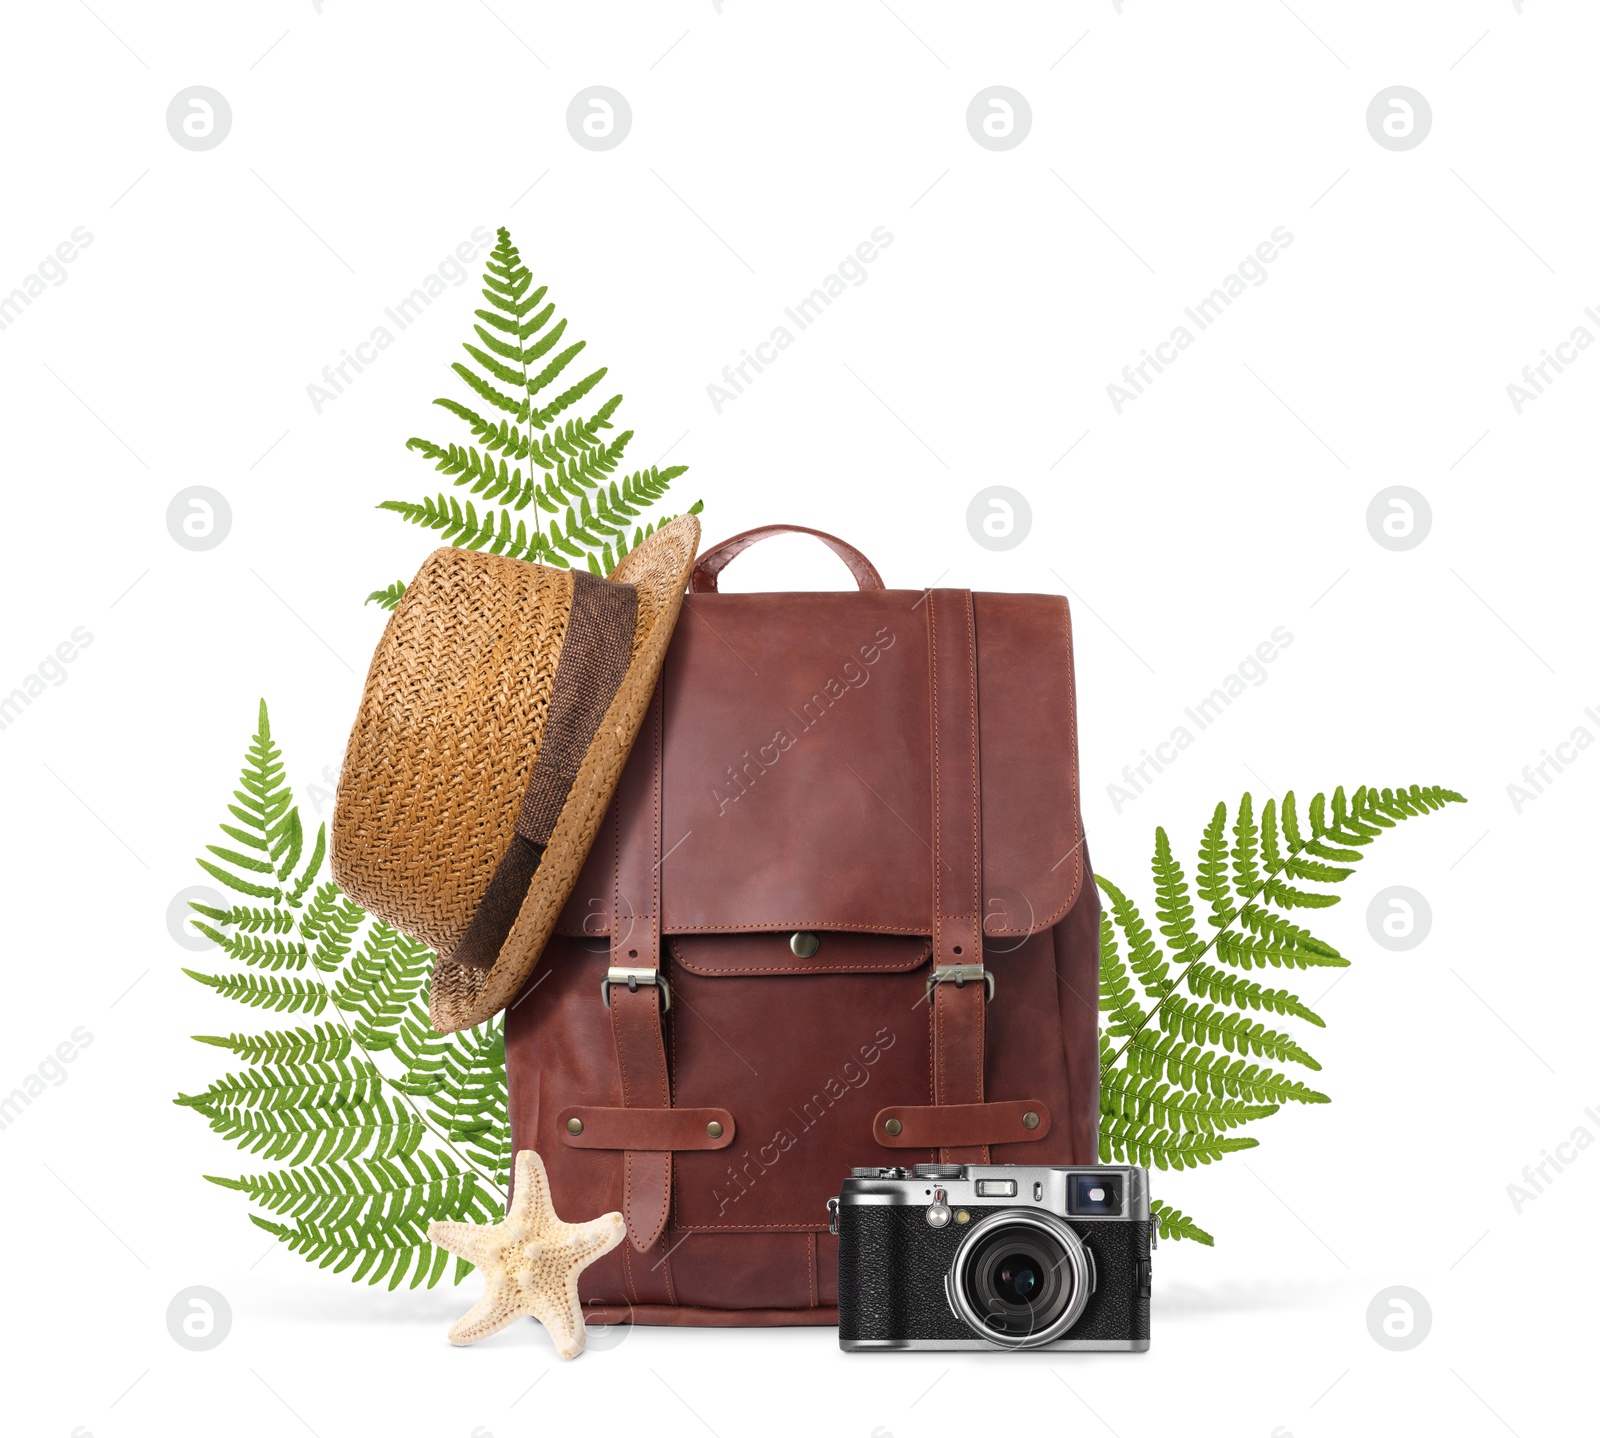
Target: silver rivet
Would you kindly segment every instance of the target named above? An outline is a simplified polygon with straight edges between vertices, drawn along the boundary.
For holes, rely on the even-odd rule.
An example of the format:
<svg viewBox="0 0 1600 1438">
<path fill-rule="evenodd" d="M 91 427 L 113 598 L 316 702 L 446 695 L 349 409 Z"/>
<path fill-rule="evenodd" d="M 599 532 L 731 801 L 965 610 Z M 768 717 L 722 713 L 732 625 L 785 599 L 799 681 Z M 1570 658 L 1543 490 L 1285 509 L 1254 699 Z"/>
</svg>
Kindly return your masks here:
<svg viewBox="0 0 1600 1438">
<path fill-rule="evenodd" d="M 901 1121 L 895 1118 L 891 1118 L 885 1121 L 884 1127 L 886 1134 L 892 1137 L 897 1136 L 902 1132 L 902 1125 Z"/>
<path fill-rule="evenodd" d="M 1040 1121 L 1037 1113 L 1033 1111 L 1026 1111 L 1022 1117 L 1022 1122 L 1024 1127 L 1031 1130 L 1038 1127 Z"/>
<path fill-rule="evenodd" d="M 713 1120 L 706 1124 L 706 1134 L 713 1139 L 721 1137 L 724 1131 L 723 1126 L 719 1121 Z"/>
<path fill-rule="evenodd" d="M 567 1122 L 566 1126 L 567 1130 L 570 1134 L 577 1135 L 581 1134 L 584 1129 L 583 1121 L 577 1117 L 572 1117 Z"/>
<path fill-rule="evenodd" d="M 791 936 L 789 943 L 792 953 L 796 956 L 802 958 L 808 958 L 816 954 L 820 946 L 820 942 L 816 934 L 808 932 L 797 932 Z"/>
</svg>

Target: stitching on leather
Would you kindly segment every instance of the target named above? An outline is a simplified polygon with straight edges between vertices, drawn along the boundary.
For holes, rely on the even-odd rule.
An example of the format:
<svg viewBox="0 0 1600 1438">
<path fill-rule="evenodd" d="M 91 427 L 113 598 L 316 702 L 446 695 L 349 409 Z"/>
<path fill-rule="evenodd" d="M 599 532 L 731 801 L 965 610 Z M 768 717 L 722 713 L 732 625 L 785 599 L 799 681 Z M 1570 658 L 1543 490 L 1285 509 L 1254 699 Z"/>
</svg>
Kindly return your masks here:
<svg viewBox="0 0 1600 1438">
<path fill-rule="evenodd" d="M 817 1246 L 816 1233 L 808 1234 L 807 1252 L 810 1307 L 818 1307 L 817 1258 Z"/>
<path fill-rule="evenodd" d="M 1068 695 L 1067 702 L 1071 764 L 1069 773 L 1070 793 L 1073 798 L 1073 824 L 1070 836 L 1075 840 L 1073 881 L 1060 906 L 1031 928 L 1000 927 L 988 932 L 994 936 L 1026 936 L 1052 929 L 1074 906 L 1080 895 L 1083 869 L 1082 856 L 1083 841 L 1081 809 L 1078 803 L 1080 764 L 1076 728 L 1076 678 L 1072 644 L 1070 606 L 1063 596 L 1060 601 L 1066 648 Z M 861 924 L 839 919 L 786 918 L 743 924 L 729 924 L 703 929 L 680 928 L 680 932 L 718 933 L 757 930 L 828 928 L 843 932 L 906 933 L 902 926 Z M 615 905 L 612 916 L 607 916 L 607 931 L 614 928 Z M 581 931 L 567 937 L 599 937 Z M 663 913 L 663 927 L 670 927 Z"/>
<path fill-rule="evenodd" d="M 624 1274 L 626 1291 L 630 1302 L 637 1302 L 641 1301 L 633 1278 L 630 1257 L 632 1247 L 631 1240 L 620 1245 L 623 1253 Z M 631 1182 L 627 1177 L 625 1164 L 625 1191 L 631 1186 Z"/>
<path fill-rule="evenodd" d="M 913 960 L 879 964 L 856 964 L 841 968 L 806 967 L 798 965 L 744 966 L 737 968 L 710 968 L 692 963 L 685 958 L 677 940 L 669 936 L 665 942 L 675 964 L 695 974 L 711 977 L 755 975 L 765 973 L 830 974 L 879 971 L 910 972 L 921 966 L 931 953 L 931 943 L 922 944 Z"/>
<path fill-rule="evenodd" d="M 664 1250 L 660 1263 L 663 1278 L 669 1302 L 676 1304 L 676 1299 L 670 1264 L 670 1258 L 672 1250 L 670 1243 L 671 1232 L 670 1223 L 664 1230 L 660 1242 Z"/>
<path fill-rule="evenodd" d="M 939 729 L 938 645 L 936 619 L 937 598 L 935 590 L 929 589 L 928 594 L 930 699 L 930 745 L 933 764 L 933 861 L 932 876 L 934 919 L 933 947 L 936 961 L 943 954 L 942 805 Z"/>
</svg>

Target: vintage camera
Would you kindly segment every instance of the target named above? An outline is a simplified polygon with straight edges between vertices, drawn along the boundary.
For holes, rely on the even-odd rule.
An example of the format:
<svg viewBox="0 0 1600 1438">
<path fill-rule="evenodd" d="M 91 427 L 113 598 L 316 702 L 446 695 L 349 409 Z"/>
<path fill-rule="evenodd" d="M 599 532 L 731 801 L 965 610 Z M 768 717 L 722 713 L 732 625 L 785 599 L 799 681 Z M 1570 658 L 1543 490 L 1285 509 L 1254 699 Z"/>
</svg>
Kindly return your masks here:
<svg viewBox="0 0 1600 1438">
<path fill-rule="evenodd" d="M 1147 1171 L 1129 1166 L 1084 1167 L 920 1164 L 912 1168 L 856 1168 L 829 1205 L 830 1229 L 839 1235 L 839 1330 L 842 1349 L 1148 1350 L 1151 1255 L 1157 1234 L 1150 1219 Z"/>
</svg>

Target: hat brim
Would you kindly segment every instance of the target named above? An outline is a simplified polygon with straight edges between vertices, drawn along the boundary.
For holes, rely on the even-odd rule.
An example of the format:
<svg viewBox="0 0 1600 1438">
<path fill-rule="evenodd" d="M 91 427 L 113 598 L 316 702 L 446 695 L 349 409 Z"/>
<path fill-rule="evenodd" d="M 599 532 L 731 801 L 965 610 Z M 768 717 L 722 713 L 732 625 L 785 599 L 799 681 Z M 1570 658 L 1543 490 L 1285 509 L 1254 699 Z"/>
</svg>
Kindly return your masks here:
<svg viewBox="0 0 1600 1438">
<path fill-rule="evenodd" d="M 585 754 L 510 929 L 489 968 L 436 959 L 430 990 L 430 1019 L 437 1032 L 448 1033 L 480 1025 L 513 1001 L 533 972 L 590 851 L 646 715 L 679 613 L 699 542 L 699 523 L 694 515 L 683 515 L 660 528 L 627 555 L 608 578 L 654 592 L 661 598 L 641 620 L 645 632 L 637 634 L 633 657 Z"/>
</svg>

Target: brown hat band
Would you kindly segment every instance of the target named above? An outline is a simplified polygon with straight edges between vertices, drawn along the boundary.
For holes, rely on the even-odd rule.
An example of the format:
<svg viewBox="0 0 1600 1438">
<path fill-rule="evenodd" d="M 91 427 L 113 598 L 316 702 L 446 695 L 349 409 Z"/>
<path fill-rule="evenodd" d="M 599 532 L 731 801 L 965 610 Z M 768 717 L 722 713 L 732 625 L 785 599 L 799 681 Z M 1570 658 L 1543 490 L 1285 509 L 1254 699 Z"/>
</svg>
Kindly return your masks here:
<svg viewBox="0 0 1600 1438">
<path fill-rule="evenodd" d="M 516 919 L 560 813 L 602 721 L 629 667 L 637 620 L 638 596 L 634 586 L 605 580 L 574 569 L 571 607 L 553 682 L 549 711 L 509 848 L 499 862 L 462 939 L 449 958 L 454 963 L 485 970 L 492 968 Z"/>
</svg>

